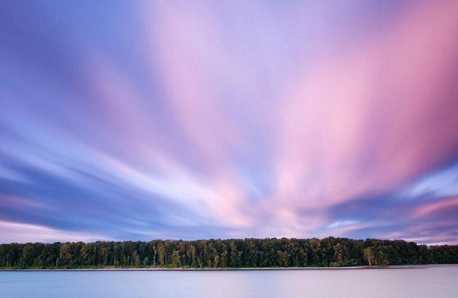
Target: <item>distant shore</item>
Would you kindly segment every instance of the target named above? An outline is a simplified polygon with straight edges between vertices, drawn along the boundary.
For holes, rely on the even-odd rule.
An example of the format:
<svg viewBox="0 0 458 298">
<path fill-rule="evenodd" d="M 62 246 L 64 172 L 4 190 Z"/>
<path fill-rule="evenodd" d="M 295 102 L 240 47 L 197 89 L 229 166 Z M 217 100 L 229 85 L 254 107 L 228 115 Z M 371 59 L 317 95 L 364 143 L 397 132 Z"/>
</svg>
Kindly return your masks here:
<svg viewBox="0 0 458 298">
<path fill-rule="evenodd" d="M 116 268 L 112 267 L 102 268 L 80 268 L 58 269 L 14 269 L 0 268 L 0 272 L 62 272 L 121 272 L 148 271 L 152 272 L 175 271 L 179 272 L 188 271 L 206 272 L 217 271 L 308 271 L 331 270 L 364 270 L 409 269 L 427 269 L 441 267 L 458 267 L 458 264 L 430 264 L 428 265 L 399 265 L 377 266 L 359 266 L 337 267 L 277 267 L 245 268 L 160 268 L 156 267 L 140 268 Z"/>
<path fill-rule="evenodd" d="M 61 268 L 67 268 L 71 270 L 102 271 L 229 271 L 256 270 L 260 271 L 275 270 L 345 270 L 395 268 L 406 268 L 397 266 L 385 267 L 386 264 L 458 264 L 458 245 L 427 246 L 401 240 L 357 239 L 327 237 L 322 239 L 271 238 L 259 239 L 254 238 L 238 239 L 176 240 L 130 241 L 113 241 L 49 243 L 20 243 L 0 244 L 0 268 L 7 269 L 29 268 L 35 270 L 42 268 L 49 270 L 67 270 Z"/>
</svg>

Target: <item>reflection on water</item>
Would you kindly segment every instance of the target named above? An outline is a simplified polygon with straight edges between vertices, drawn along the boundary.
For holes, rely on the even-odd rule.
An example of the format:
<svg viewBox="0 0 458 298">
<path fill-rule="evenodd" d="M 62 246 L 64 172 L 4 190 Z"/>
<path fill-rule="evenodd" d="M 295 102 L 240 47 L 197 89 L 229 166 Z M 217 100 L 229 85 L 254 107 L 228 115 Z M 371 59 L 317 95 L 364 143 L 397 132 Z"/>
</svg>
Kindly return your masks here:
<svg viewBox="0 0 458 298">
<path fill-rule="evenodd" d="M 273 297 L 292 298 L 322 298 L 326 297 L 359 298 L 412 298 L 456 298 L 458 291 L 458 266 L 440 266 L 429 268 L 368 270 L 315 270 L 293 271 L 251 271 L 183 272 L 24 272 L 0 272 L 0 298 L 22 298 L 26 297 L 41 298 L 106 298 L 173 298 L 177 297 L 196 298 L 265 298 Z"/>
</svg>

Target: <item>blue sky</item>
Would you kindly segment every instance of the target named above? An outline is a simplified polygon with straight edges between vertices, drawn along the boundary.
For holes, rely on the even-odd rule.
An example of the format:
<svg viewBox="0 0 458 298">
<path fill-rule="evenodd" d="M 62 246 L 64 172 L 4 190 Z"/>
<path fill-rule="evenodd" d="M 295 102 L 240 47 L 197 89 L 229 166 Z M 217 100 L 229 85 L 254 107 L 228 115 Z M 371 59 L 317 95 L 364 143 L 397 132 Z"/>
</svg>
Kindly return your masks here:
<svg viewBox="0 0 458 298">
<path fill-rule="evenodd" d="M 180 239 L 251 237 L 312 237 L 339 236 L 361 238 L 407 239 L 424 243 L 458 243 L 458 90 L 456 86 L 458 51 L 457 1 L 323 1 L 60 1 L 32 1 L 5 1 L 0 12 L 0 213 L 0 242 Z"/>
</svg>

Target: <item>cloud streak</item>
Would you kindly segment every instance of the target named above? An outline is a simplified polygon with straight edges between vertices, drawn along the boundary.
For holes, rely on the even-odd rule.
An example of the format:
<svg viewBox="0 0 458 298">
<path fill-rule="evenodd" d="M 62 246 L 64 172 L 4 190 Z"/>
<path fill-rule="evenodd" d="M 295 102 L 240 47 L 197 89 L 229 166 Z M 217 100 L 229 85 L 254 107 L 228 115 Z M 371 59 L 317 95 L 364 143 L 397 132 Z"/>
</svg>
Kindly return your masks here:
<svg viewBox="0 0 458 298">
<path fill-rule="evenodd" d="M 0 87 L 0 101 L 6 108 L 0 112 L 0 232 L 0 241 L 25 241 L 33 233 L 38 242 L 64 239 L 114 239 L 264 237 L 308 237 L 333 235 L 357 237 L 408 238 L 427 243 L 457 242 L 456 189 L 458 138 L 456 71 L 458 43 L 452 36 L 458 36 L 457 1 L 402 1 L 392 5 L 351 0 L 343 9 L 337 2 L 328 4 L 216 3 L 144 2 L 110 5 L 105 26 L 93 26 L 100 17 L 101 7 L 68 9 L 59 5 L 26 11 L 20 3 L 10 5 L 3 11 L 0 53 L 0 79 L 6 84 Z M 55 32 L 53 17 L 59 17 L 62 32 Z M 11 21 L 26 14 L 29 22 L 19 23 Z M 37 35 L 51 42 L 52 48 L 38 42 Z M 79 26 L 88 32 L 87 36 L 79 35 Z M 126 19 L 125 27 L 115 20 Z"/>
</svg>

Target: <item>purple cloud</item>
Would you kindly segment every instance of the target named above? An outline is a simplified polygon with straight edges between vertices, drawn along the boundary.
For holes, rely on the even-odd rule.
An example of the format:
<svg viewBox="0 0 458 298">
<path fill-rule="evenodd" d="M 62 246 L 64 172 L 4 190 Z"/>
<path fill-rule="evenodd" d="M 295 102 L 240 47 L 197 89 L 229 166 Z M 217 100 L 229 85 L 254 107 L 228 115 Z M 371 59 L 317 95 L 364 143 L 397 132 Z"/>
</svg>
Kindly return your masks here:
<svg viewBox="0 0 458 298">
<path fill-rule="evenodd" d="M 337 2 L 328 4 L 204 2 L 151 2 L 96 4 L 88 2 L 73 8 L 47 2 L 38 7 L 19 2 L 7 4 L 0 14 L 0 66 L 0 104 L 0 221 L 1 241 L 52 241 L 62 239 L 123 239 L 293 236 L 306 237 L 333 235 L 357 237 L 406 238 L 428 243 L 456 243 L 456 178 L 458 158 L 456 64 L 458 26 L 456 1 L 388 2 L 354 0 L 341 7 Z"/>
</svg>

